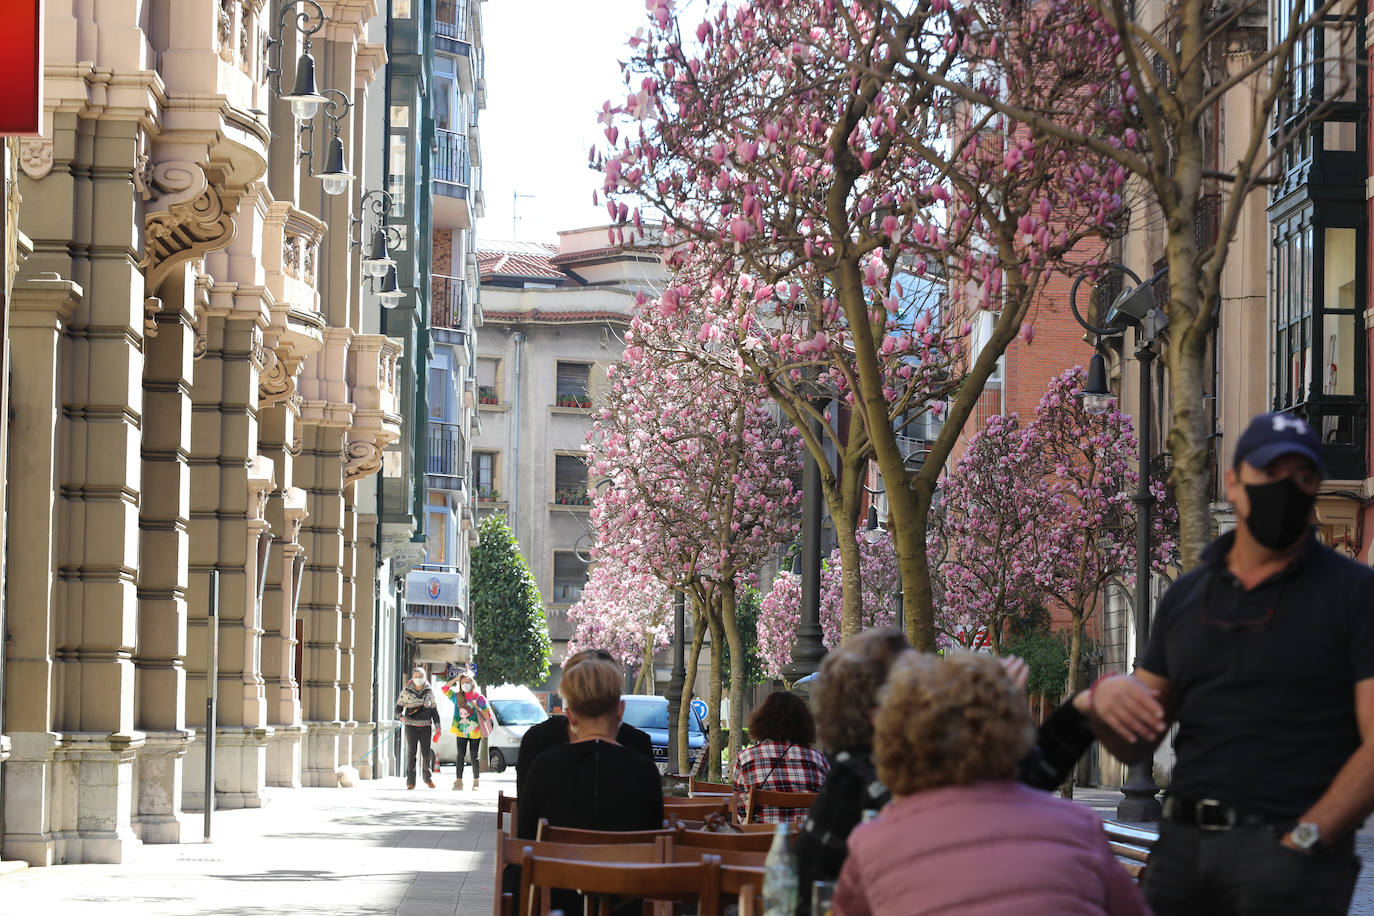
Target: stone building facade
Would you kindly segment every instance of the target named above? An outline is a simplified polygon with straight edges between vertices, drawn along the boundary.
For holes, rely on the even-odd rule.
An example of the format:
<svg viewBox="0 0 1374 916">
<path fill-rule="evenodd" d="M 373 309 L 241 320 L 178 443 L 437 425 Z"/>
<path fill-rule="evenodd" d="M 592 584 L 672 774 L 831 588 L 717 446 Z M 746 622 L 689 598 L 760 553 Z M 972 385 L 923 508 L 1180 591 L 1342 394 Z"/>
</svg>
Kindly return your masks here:
<svg viewBox="0 0 1374 916">
<path fill-rule="evenodd" d="M 384 102 L 386 14 L 371 0 L 301 2 L 144 0 L 125 4 L 48 5 L 45 24 L 46 107 L 42 135 L 18 142 L 18 228 L 33 249 L 13 280 L 4 332 L 11 357 L 4 669 L 4 772 L 0 855 L 36 864 L 124 861 L 139 843 L 183 840 L 181 813 L 201 808 L 209 670 L 217 666 L 215 802 L 218 807 L 255 807 L 267 786 L 333 785 L 337 766 L 359 760 L 379 736 L 395 685 L 375 682 L 379 639 L 396 625 L 379 617 L 393 583 L 378 577 L 376 475 L 418 399 L 398 368 L 412 342 L 382 334 L 377 299 L 367 293 L 351 231 L 363 192 L 385 185 L 363 126 Z M 321 86 L 341 101 L 301 123 L 283 98 L 308 40 Z M 337 197 L 320 181 L 334 137 L 355 169 Z"/>
</svg>

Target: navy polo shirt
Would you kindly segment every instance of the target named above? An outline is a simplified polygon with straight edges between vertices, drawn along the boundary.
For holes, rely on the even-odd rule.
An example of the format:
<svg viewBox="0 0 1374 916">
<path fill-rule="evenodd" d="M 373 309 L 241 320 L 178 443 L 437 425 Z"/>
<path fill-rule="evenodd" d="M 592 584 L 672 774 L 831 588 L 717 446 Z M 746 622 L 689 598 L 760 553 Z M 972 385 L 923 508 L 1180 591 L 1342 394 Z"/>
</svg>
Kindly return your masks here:
<svg viewBox="0 0 1374 916">
<path fill-rule="evenodd" d="M 1313 534 L 1295 560 L 1285 569 L 1247 592 L 1224 565 L 1235 533 L 1228 533 L 1205 548 L 1202 564 L 1179 579 L 1160 600 L 1142 668 L 1169 681 L 1177 733 L 1174 745 L 1177 758 L 1168 792 L 1184 799 L 1213 798 L 1282 821 L 1303 814 L 1324 792 L 1361 741 L 1354 704 L 1354 683 L 1374 676 L 1374 570 L 1321 545 Z"/>
</svg>

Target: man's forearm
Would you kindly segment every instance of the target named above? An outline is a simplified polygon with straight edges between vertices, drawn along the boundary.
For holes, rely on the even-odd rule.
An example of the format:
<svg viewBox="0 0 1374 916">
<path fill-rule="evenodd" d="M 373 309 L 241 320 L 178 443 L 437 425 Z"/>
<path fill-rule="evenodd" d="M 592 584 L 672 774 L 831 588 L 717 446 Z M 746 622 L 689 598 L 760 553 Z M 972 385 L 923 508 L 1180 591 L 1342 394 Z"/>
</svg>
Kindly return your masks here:
<svg viewBox="0 0 1374 916">
<path fill-rule="evenodd" d="M 1074 707 L 1087 718 L 1090 728 L 1104 749 L 1123 763 L 1132 764 L 1149 759 L 1158 745 L 1159 739 L 1151 742 L 1142 740 L 1128 741 L 1106 723 L 1092 706 L 1090 691 L 1085 690 L 1076 695 L 1071 702 Z"/>
<path fill-rule="evenodd" d="M 1374 809 L 1374 742 L 1366 741 L 1347 761 L 1322 797 L 1301 817 L 1299 821 L 1315 823 L 1324 842 L 1333 842 L 1345 837 L 1359 827 Z"/>
</svg>

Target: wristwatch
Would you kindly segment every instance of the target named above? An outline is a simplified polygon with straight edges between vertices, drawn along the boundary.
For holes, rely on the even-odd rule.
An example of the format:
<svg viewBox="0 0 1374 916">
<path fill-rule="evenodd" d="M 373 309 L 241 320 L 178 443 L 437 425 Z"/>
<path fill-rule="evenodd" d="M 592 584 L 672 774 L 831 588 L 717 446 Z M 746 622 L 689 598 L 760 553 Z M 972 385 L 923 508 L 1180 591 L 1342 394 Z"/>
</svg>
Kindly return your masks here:
<svg viewBox="0 0 1374 916">
<path fill-rule="evenodd" d="M 1321 841 L 1320 830 L 1317 824 L 1309 822 L 1298 823 L 1291 831 L 1290 835 L 1293 845 L 1299 849 L 1314 855 L 1324 852 L 1327 848 Z"/>
</svg>

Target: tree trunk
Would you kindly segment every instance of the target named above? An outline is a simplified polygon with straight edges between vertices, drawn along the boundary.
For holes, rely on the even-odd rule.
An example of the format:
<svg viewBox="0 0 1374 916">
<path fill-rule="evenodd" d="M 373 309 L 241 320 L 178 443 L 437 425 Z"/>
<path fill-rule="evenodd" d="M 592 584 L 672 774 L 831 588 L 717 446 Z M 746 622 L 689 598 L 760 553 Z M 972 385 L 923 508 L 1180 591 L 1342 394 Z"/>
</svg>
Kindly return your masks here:
<svg viewBox="0 0 1374 916">
<path fill-rule="evenodd" d="M 678 735 L 678 748 L 677 773 L 687 772 L 689 756 L 689 742 L 690 704 L 693 694 L 701 651 L 703 646 L 706 629 L 705 615 L 699 597 L 693 593 L 693 638 L 688 657 L 685 678 L 677 723 Z"/>
<path fill-rule="evenodd" d="M 708 705 L 711 726 L 709 731 L 708 754 L 708 779 L 719 782 L 721 775 L 721 758 L 722 744 L 719 724 L 722 692 L 722 653 L 724 649 L 724 629 L 719 612 L 719 592 L 711 594 L 707 607 L 708 622 L 711 634 L 711 657 Z"/>
<path fill-rule="evenodd" d="M 840 644 L 858 633 L 862 625 L 863 599 L 863 585 L 861 573 L 861 559 L 856 528 L 846 513 L 836 516 L 831 513 L 840 556 L 842 600 L 839 639 Z"/>
<path fill-rule="evenodd" d="M 1066 684 L 1068 697 L 1073 697 L 1082 689 L 1081 678 L 1081 666 L 1087 614 L 1082 605 L 1071 607 L 1071 624 L 1067 663 L 1068 667 Z"/>
<path fill-rule="evenodd" d="M 736 593 L 733 581 L 725 581 L 721 586 L 722 621 L 731 661 L 729 683 L 730 710 L 729 715 L 730 729 L 729 758 L 732 768 L 741 746 L 744 718 L 743 700 L 745 665 L 743 642 L 739 632 L 736 616 Z"/>
</svg>

